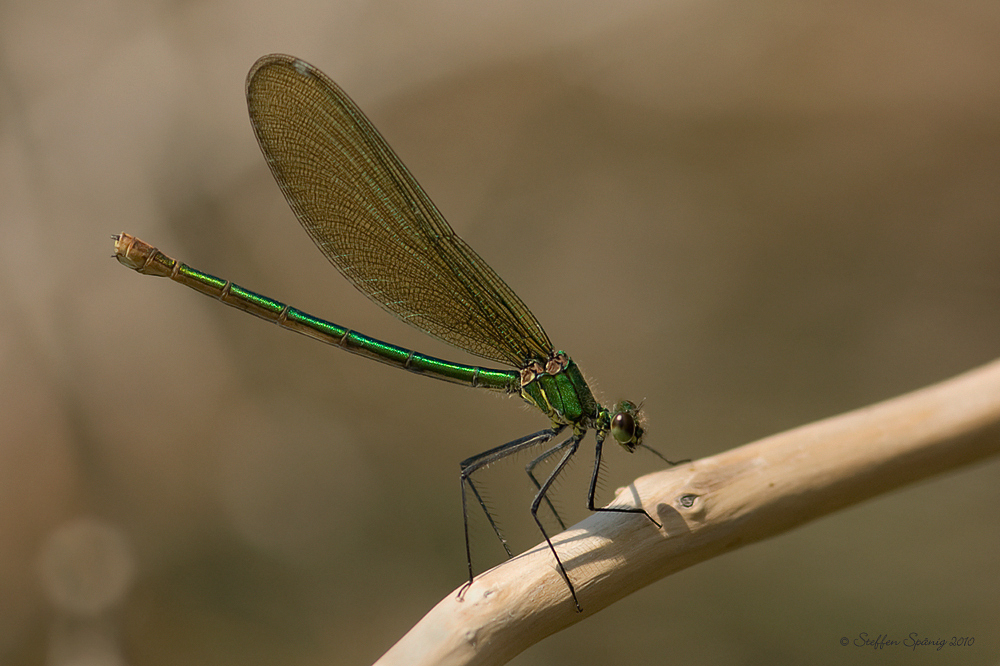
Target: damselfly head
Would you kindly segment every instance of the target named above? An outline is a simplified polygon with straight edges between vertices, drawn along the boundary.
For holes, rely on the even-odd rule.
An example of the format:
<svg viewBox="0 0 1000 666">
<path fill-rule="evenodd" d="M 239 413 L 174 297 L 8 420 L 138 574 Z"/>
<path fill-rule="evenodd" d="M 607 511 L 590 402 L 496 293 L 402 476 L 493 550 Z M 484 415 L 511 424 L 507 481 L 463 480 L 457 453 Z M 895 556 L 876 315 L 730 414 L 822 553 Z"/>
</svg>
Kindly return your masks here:
<svg viewBox="0 0 1000 666">
<path fill-rule="evenodd" d="M 614 412 L 610 424 L 610 431 L 615 440 L 628 451 L 632 452 L 641 444 L 644 431 L 639 413 L 639 407 L 628 401 L 621 401 L 615 405 Z"/>
</svg>

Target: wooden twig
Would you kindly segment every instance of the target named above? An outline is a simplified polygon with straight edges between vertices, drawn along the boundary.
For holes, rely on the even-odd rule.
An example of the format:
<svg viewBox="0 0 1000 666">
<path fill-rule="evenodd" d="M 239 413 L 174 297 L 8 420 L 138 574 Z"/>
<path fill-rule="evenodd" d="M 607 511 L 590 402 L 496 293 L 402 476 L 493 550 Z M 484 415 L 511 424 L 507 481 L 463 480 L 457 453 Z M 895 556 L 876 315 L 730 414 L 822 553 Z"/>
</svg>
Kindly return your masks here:
<svg viewBox="0 0 1000 666">
<path fill-rule="evenodd" d="M 461 599 L 453 591 L 377 662 L 377 666 L 505 663 L 529 646 L 661 578 L 709 558 L 774 535 L 898 487 L 983 458 L 1000 451 L 1000 431 L 985 429 L 1000 422 L 1000 359 L 950 380 L 874 405 L 778 434 L 724 453 L 639 478 L 620 492 L 615 502 L 639 502 L 664 526 L 659 530 L 644 517 L 596 513 L 552 539 L 577 590 L 583 613 L 577 613 L 547 547 L 539 546 L 477 577 Z"/>
</svg>

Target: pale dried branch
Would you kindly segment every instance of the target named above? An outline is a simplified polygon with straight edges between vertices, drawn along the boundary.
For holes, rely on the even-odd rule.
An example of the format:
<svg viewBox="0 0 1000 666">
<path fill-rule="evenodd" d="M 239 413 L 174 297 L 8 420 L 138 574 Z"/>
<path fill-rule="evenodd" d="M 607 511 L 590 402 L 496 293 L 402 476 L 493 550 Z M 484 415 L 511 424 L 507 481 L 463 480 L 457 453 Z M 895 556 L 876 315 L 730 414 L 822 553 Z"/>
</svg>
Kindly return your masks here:
<svg viewBox="0 0 1000 666">
<path fill-rule="evenodd" d="M 577 613 L 547 547 L 539 546 L 479 576 L 460 600 L 456 591 L 445 598 L 377 662 L 377 666 L 461 664 L 502 664 L 533 644 L 665 576 L 728 551 L 771 536 L 898 487 L 1000 452 L 1000 432 L 985 429 L 1000 422 L 1000 360 L 948 380 L 894 399 L 778 434 L 724 453 L 639 478 L 619 495 L 615 502 L 639 501 L 664 526 L 660 530 L 643 517 L 598 512 L 552 539 L 576 588 L 584 613 Z"/>
</svg>

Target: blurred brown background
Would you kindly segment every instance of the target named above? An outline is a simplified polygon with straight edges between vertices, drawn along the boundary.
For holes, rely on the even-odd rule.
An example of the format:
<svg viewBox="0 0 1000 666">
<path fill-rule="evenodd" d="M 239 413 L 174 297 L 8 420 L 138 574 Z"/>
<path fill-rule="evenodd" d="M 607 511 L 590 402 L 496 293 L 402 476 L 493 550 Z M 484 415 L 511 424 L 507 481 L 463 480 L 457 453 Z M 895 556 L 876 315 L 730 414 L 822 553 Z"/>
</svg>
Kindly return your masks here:
<svg viewBox="0 0 1000 666">
<path fill-rule="evenodd" d="M 902 3 L 390 2 L 292 0 L 280 3 L 32 0 L 0 7 L 0 663 L 66 665 L 368 664 L 376 659 L 430 607 L 464 580 L 458 460 L 546 425 L 519 403 L 401 373 L 281 331 L 175 285 L 130 273 L 111 259 L 113 233 L 126 230 L 193 265 L 369 334 L 454 360 L 472 360 L 398 323 L 351 288 L 326 262 L 299 228 L 272 180 L 250 130 L 243 98 L 243 77 L 259 55 L 283 51 L 309 60 L 344 86 L 387 138 L 455 227 L 531 306 L 557 346 L 570 352 L 606 399 L 645 400 L 651 444 L 674 458 L 697 458 L 943 379 L 1000 356 L 1000 6 L 995 1 Z M 842 664 L 998 663 L 1000 470 L 995 460 L 908 488 L 668 578 L 529 650 L 515 664 Z M 975 636 L 972 648 L 842 648 L 862 632 L 893 638 Z M 654 458 L 616 456 L 611 465 L 625 479 L 659 467 Z M 583 487 L 563 489 L 563 505 L 583 504 Z"/>
</svg>

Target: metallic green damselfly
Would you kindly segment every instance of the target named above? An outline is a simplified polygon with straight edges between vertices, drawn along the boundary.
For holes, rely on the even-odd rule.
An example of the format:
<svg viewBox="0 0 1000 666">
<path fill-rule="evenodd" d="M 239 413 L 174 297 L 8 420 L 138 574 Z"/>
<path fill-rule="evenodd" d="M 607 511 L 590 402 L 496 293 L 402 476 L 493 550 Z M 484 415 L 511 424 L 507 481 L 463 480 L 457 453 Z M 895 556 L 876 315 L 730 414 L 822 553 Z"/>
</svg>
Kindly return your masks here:
<svg viewBox="0 0 1000 666">
<path fill-rule="evenodd" d="M 604 440 L 609 435 L 629 452 L 643 446 L 644 431 L 636 404 L 623 400 L 610 409 L 598 404 L 576 364 L 563 351 L 555 351 L 542 327 L 518 296 L 454 231 L 369 120 L 337 84 L 308 63 L 284 54 L 261 57 L 248 74 L 246 92 L 252 125 L 268 165 L 294 213 L 324 255 L 360 291 L 406 323 L 477 356 L 515 368 L 508 370 L 465 365 L 431 357 L 359 334 L 180 263 L 125 232 L 115 237 L 116 259 L 142 274 L 167 277 L 234 307 L 345 350 L 422 375 L 467 386 L 518 395 L 549 417 L 552 426 L 462 461 L 460 474 L 469 578 L 464 591 L 474 579 L 468 525 L 469 494 L 476 499 L 509 556 L 513 556 L 471 475 L 477 470 L 518 452 L 545 445 L 568 429 L 571 434 L 530 461 L 525 468 L 537 491 L 529 509 L 548 545 L 576 606 L 580 610 L 575 588 L 537 512 L 544 502 L 565 528 L 546 495 L 590 428 L 596 432 L 596 453 L 586 502 L 589 510 L 640 514 L 661 527 L 642 507 L 594 506 Z M 557 461 L 544 478 L 535 477 L 536 466 L 557 456 Z"/>
</svg>

